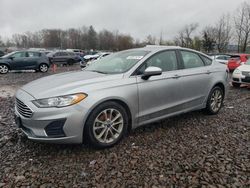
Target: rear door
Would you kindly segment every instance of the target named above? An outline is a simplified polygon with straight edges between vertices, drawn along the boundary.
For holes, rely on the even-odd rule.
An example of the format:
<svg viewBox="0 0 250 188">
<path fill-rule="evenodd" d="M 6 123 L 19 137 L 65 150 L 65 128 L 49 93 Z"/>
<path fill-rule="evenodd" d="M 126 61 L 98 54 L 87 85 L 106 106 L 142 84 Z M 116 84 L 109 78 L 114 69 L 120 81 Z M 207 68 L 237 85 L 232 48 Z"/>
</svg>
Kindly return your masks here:
<svg viewBox="0 0 250 188">
<path fill-rule="evenodd" d="M 187 111 L 193 109 L 199 108 L 203 105 L 211 87 L 212 81 L 212 75 L 213 73 L 210 65 L 212 62 L 210 59 L 195 52 L 186 50 L 178 50 L 181 60 L 183 70 L 179 71 L 178 75 L 177 75 L 180 82 L 179 88 L 179 92 L 182 94 L 181 98 L 182 108 Z"/>
<path fill-rule="evenodd" d="M 28 54 L 28 56 L 25 61 L 26 67 L 26 68 L 31 69 L 36 68 L 38 62 L 41 57 L 39 56 L 42 55 L 38 52 L 27 52 Z"/>
<path fill-rule="evenodd" d="M 61 52 L 56 52 L 53 56 L 53 63 L 58 63 L 62 61 L 62 57 Z"/>
<path fill-rule="evenodd" d="M 60 58 L 61 62 L 65 62 L 63 63 L 67 62 L 70 57 L 68 53 L 66 52 L 60 52 Z"/>
</svg>

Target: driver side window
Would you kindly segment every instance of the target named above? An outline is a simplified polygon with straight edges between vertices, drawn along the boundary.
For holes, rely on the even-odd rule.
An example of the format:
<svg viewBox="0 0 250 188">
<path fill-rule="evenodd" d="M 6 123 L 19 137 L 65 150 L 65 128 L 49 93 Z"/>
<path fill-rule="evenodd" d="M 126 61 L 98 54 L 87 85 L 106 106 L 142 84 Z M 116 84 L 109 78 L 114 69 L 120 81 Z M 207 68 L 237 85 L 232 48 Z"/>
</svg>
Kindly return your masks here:
<svg viewBox="0 0 250 188">
<path fill-rule="evenodd" d="M 17 58 L 26 57 L 26 52 L 18 52 L 14 54 L 10 57 Z"/>
<path fill-rule="evenodd" d="M 154 55 L 147 60 L 146 61 L 140 69 L 139 68 L 138 75 L 143 74 L 143 73 L 145 70 L 147 68 L 151 66 L 156 67 L 158 67 L 162 69 L 162 72 L 177 70 L 178 68 L 177 63 L 177 59 L 175 51 L 163 51 L 165 52 L 161 52 L 155 55 Z"/>
</svg>

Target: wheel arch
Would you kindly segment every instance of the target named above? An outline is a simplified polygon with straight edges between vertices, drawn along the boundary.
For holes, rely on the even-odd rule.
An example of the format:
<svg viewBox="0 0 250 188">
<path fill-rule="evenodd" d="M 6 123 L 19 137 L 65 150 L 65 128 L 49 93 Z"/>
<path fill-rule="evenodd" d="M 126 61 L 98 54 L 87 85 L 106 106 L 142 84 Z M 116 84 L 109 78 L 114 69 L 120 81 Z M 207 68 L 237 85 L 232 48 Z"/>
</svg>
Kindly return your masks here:
<svg viewBox="0 0 250 188">
<path fill-rule="evenodd" d="M 126 131 L 130 132 L 132 129 L 132 114 L 130 110 L 129 105 L 123 100 L 119 98 L 107 98 L 109 99 L 102 100 L 96 103 L 93 106 L 89 111 L 85 120 L 84 119 L 84 124 L 86 123 L 92 111 L 97 107 L 103 104 L 104 103 L 109 102 L 113 102 L 117 103 L 122 106 L 126 110 L 128 117 L 128 130 Z M 84 138 L 86 138 L 85 133 L 86 133 L 85 128 L 87 126 L 84 126 L 83 131 L 83 141 L 84 143 Z"/>
<path fill-rule="evenodd" d="M 221 82 L 219 82 L 215 84 L 212 88 L 212 89 L 217 86 L 221 88 L 223 91 L 223 99 L 225 96 L 225 89 L 226 89 L 224 84 Z"/>
<path fill-rule="evenodd" d="M 10 70 L 11 70 L 11 66 L 7 63 L 5 63 L 1 62 L 0 65 L 6 65 L 9 69 Z"/>
</svg>

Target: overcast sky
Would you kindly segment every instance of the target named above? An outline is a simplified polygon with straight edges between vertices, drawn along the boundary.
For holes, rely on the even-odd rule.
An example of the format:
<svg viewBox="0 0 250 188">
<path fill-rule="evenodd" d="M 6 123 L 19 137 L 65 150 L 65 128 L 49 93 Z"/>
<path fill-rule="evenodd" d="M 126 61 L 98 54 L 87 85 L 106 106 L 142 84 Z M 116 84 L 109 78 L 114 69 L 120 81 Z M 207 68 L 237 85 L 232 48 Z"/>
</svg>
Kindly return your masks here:
<svg viewBox="0 0 250 188">
<path fill-rule="evenodd" d="M 201 28 L 205 25 L 211 25 L 215 23 L 222 14 L 234 11 L 243 0 L 155 0 L 0 0 L 0 36 L 5 37 L 9 37 L 15 33 L 22 33 L 28 31 L 37 31 L 46 28 L 58 28 L 65 29 L 73 27 L 78 28 L 84 25 L 86 26 L 93 25 L 97 31 L 104 29 L 104 28 L 113 31 L 118 30 L 122 33 L 131 34 L 134 38 L 143 39 L 149 34 L 159 37 L 162 30 L 164 39 L 171 39 L 184 25 L 197 22 Z"/>
</svg>

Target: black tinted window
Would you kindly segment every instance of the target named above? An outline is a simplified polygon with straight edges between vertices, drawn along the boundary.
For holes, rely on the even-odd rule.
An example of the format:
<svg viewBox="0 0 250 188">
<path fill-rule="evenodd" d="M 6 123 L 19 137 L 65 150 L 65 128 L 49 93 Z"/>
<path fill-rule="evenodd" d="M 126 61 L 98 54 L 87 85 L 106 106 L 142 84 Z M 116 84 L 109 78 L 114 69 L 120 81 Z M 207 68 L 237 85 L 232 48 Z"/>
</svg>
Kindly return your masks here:
<svg viewBox="0 0 250 188">
<path fill-rule="evenodd" d="M 138 73 L 141 74 L 143 73 L 146 68 L 152 66 L 161 68 L 163 72 L 168 71 L 177 70 L 177 59 L 175 51 L 163 51 L 165 52 L 161 52 L 149 58 L 146 62 L 140 69 Z"/>
<path fill-rule="evenodd" d="M 184 66 L 186 69 L 200 67 L 204 66 L 204 64 L 202 60 L 198 54 L 192 52 L 186 51 L 181 51 L 182 59 L 183 57 Z"/>
</svg>

